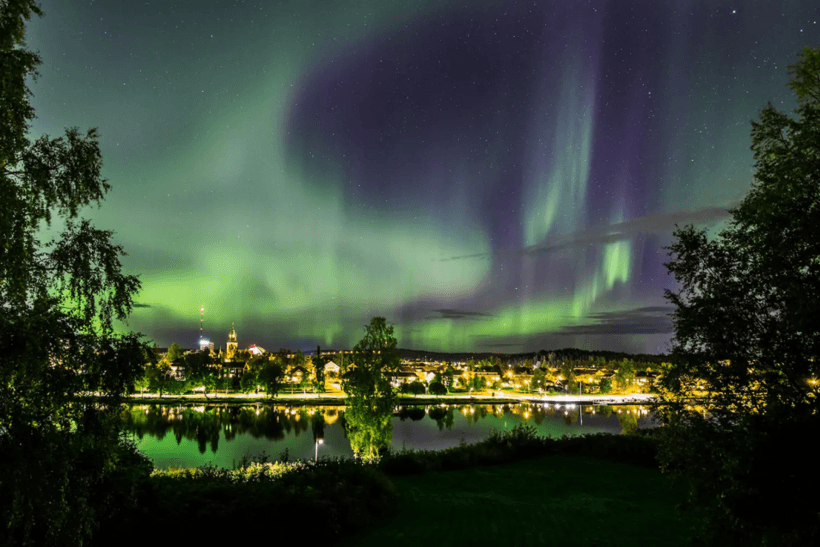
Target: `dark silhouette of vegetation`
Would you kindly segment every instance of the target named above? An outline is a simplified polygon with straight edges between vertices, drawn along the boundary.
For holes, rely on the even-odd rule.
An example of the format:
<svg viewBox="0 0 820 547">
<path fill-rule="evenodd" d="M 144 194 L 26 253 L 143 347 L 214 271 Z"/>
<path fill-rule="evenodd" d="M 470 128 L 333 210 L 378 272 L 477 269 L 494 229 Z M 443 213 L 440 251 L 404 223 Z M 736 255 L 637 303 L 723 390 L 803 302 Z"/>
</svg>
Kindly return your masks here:
<svg viewBox="0 0 820 547">
<path fill-rule="evenodd" d="M 137 537 L 145 532 L 145 523 L 150 523 L 152 535 L 151 543 L 157 545 L 235 543 L 238 529 L 250 537 L 263 537 L 270 529 L 271 517 L 293 530 L 308 530 L 310 543 L 322 543 L 373 525 L 393 510 L 396 496 L 395 488 L 387 477 L 377 469 L 348 460 L 321 459 L 317 462 L 268 462 L 265 455 L 241 463 L 242 467 L 230 470 L 207 466 L 193 470 L 172 470 L 157 472 L 151 479 L 151 489 L 142 494 L 141 504 L 129 514 L 105 523 L 94 545 L 120 545 L 125 537 Z"/>
<path fill-rule="evenodd" d="M 167 360 L 172 363 L 184 357 L 184 351 L 182 347 L 175 343 L 172 343 L 168 350 L 166 357 Z"/>
<path fill-rule="evenodd" d="M 98 229 L 80 215 L 83 208 L 100 203 L 111 186 L 101 175 L 102 159 L 96 130 L 67 129 L 63 138 L 40 137 L 32 143 L 27 136 L 34 115 L 26 79 L 35 76 L 40 57 L 25 48 L 25 22 L 33 15 L 43 15 L 33 0 L 8 0 L 0 3 L 0 224 L 0 354 L 3 360 L 0 375 L 0 541 L 5 545 L 81 545 L 91 537 L 102 522 L 128 510 L 151 470 L 151 463 L 120 435 L 119 407 L 153 353 L 137 333 L 116 334 L 113 321 L 127 319 L 141 284 L 135 276 L 123 274 L 120 261 L 124 249 L 112 242 L 112 232 Z M 66 228 L 52 241 L 40 241 L 39 230 L 57 218 Z M 85 395 L 94 393 L 101 395 L 95 401 Z"/>
<path fill-rule="evenodd" d="M 314 369 L 314 390 L 318 392 L 324 392 L 325 388 L 325 372 L 324 370 L 326 362 L 325 358 L 321 354 L 321 348 L 317 345 L 316 356 L 313 361 Z"/>
<path fill-rule="evenodd" d="M 267 395 L 275 397 L 278 392 L 281 388 L 285 375 L 285 370 L 283 365 L 277 360 L 266 360 L 259 370 L 257 380 L 259 384 L 264 385 Z"/>
<path fill-rule="evenodd" d="M 523 423 L 505 431 L 495 430 L 485 440 L 472 444 L 466 444 L 442 450 L 411 450 L 389 451 L 379 462 L 379 468 L 390 475 L 410 474 L 443 470 L 463 469 L 483 465 L 493 465 L 552 454 L 581 455 L 599 457 L 646 467 L 658 467 L 658 444 L 657 433 L 653 430 L 637 430 L 632 435 L 617 435 L 602 433 L 570 437 L 555 438 L 537 435 L 535 427 Z"/>
<path fill-rule="evenodd" d="M 392 426 L 391 419 L 396 400 L 396 396 L 390 382 L 392 374 L 399 370 L 400 361 L 396 348 L 396 339 L 393 334 L 393 328 L 383 317 L 375 317 L 365 328 L 365 335 L 354 349 L 354 362 L 343 376 L 343 388 L 346 394 L 346 404 L 348 408 L 345 414 L 347 433 L 356 456 L 366 460 L 377 459 L 387 448 L 392 437 Z"/>
<path fill-rule="evenodd" d="M 442 395 L 446 395 L 448 391 L 446 387 L 443 383 L 436 381 L 430 383 L 428 387 L 428 394 L 436 396 Z"/>
<path fill-rule="evenodd" d="M 665 294 L 672 304 L 675 333 L 671 365 L 666 369 L 663 381 L 668 407 L 662 455 L 665 469 L 687 476 L 692 485 L 691 506 L 704 508 L 707 540 L 724 545 L 819 544 L 820 540 L 818 489 L 820 485 L 814 454 L 804 444 L 820 429 L 820 392 L 816 383 L 820 354 L 820 178 L 820 50 L 804 48 L 798 63 L 790 67 L 792 78 L 789 86 L 797 95 L 796 119 L 767 106 L 752 125 L 752 147 L 755 159 L 753 188 L 733 211 L 729 226 L 713 238 L 689 225 L 676 231 L 667 266 L 678 282 L 679 291 Z"/>
<path fill-rule="evenodd" d="M 423 383 L 417 381 L 412 382 L 401 385 L 401 392 L 416 395 L 421 395 L 426 394 L 427 390 Z"/>
</svg>

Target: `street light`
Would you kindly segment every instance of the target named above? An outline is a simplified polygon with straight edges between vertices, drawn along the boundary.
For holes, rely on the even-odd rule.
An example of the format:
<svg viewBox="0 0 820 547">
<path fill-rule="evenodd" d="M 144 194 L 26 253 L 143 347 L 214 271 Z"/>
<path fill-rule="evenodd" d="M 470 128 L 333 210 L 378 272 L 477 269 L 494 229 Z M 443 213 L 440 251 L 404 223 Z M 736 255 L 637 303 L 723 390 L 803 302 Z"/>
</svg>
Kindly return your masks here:
<svg viewBox="0 0 820 547">
<path fill-rule="evenodd" d="M 318 438 L 315 443 L 315 455 L 314 459 L 315 461 L 318 460 L 318 448 L 319 444 L 323 444 L 324 441 L 323 438 Z"/>
</svg>

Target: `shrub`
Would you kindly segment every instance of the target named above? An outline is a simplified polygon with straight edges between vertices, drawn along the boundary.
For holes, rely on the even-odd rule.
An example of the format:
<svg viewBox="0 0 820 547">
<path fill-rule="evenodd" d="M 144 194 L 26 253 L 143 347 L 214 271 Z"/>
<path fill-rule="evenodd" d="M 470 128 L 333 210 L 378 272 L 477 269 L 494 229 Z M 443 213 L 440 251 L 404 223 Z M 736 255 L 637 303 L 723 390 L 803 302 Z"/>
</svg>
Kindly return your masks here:
<svg viewBox="0 0 820 547">
<path fill-rule="evenodd" d="M 504 431 L 494 430 L 485 440 L 469 445 L 465 444 L 443 450 L 404 450 L 388 453 L 379 463 L 380 469 L 389 475 L 402 475 L 443 470 L 461 469 L 474 466 L 504 463 L 551 454 L 576 454 L 602 458 L 648 467 L 657 467 L 658 435 L 655 430 L 639 430 L 630 435 L 618 435 L 606 433 L 592 434 L 572 437 L 566 436 L 557 439 L 547 436 L 539 436 L 533 426 L 520 424 L 509 430 Z"/>
<path fill-rule="evenodd" d="M 440 382 L 432 382 L 428 388 L 428 392 L 432 395 L 437 395 L 435 396 L 443 395 L 447 395 L 447 388 Z"/>
<path fill-rule="evenodd" d="M 270 519 L 273 514 L 279 522 L 287 522 L 289 529 L 309 528 L 312 542 L 326 541 L 368 526 L 391 511 L 397 494 L 394 486 L 380 469 L 350 460 L 326 458 L 315 462 L 271 462 L 255 460 L 245 466 L 229 470 L 208 466 L 192 469 L 154 470 L 150 480 L 150 491 L 129 522 L 121 518 L 110 524 L 117 535 L 100 535 L 97 544 L 104 545 L 113 538 L 130 534 L 135 535 L 150 522 L 153 538 L 163 538 L 159 545 L 178 545 L 184 542 L 203 542 L 228 541 L 240 532 L 251 537 L 265 537 L 271 533 Z"/>
<path fill-rule="evenodd" d="M 426 393 L 426 387 L 420 382 L 416 381 L 411 383 L 403 385 L 403 388 L 405 392 L 417 395 L 424 394 Z"/>
</svg>

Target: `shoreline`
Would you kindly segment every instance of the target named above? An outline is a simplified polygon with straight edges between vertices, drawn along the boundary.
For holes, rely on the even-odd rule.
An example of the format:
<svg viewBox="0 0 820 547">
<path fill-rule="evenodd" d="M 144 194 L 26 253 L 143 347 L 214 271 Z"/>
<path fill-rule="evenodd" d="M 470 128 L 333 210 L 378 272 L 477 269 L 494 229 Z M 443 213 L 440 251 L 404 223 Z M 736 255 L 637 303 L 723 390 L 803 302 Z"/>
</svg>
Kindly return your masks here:
<svg viewBox="0 0 820 547">
<path fill-rule="evenodd" d="M 561 404 L 615 405 L 653 404 L 659 403 L 655 396 L 646 394 L 595 396 L 567 396 L 563 395 L 543 396 L 503 394 L 499 396 L 475 395 L 462 395 L 397 397 L 397 406 L 404 406 L 450 404 L 520 404 L 524 403 Z M 271 398 L 254 394 L 213 394 L 206 397 L 200 394 L 190 395 L 176 395 L 159 397 L 155 394 L 135 394 L 128 397 L 130 403 L 166 404 L 191 404 L 196 403 L 254 405 L 259 404 L 304 406 L 308 405 L 335 406 L 344 406 L 345 394 L 325 394 L 284 394 Z"/>
</svg>

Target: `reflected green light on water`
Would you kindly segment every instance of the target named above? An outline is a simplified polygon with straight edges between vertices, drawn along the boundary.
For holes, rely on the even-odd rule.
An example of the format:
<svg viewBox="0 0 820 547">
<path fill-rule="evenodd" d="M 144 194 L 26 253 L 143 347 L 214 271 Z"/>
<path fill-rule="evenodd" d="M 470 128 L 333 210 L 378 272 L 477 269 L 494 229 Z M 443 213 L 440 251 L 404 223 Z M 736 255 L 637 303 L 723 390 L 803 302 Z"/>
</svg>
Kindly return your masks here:
<svg viewBox="0 0 820 547">
<path fill-rule="evenodd" d="M 318 452 L 319 456 L 352 457 L 350 423 L 345 418 L 345 407 L 229 406 L 189 406 L 133 405 L 122 412 L 125 428 L 137 441 L 138 447 L 152 459 L 156 467 L 195 467 L 207 464 L 230 468 L 244 456 L 258 456 L 264 453 L 276 460 L 287 449 L 290 459 L 311 459 Z M 441 449 L 485 439 L 493 429 L 507 430 L 523 422 L 534 426 L 539 434 L 555 437 L 601 432 L 618 433 L 638 427 L 654 427 L 650 407 L 618 406 L 523 404 L 519 405 L 452 405 L 397 407 L 387 419 L 392 425 L 392 449 Z"/>
</svg>

